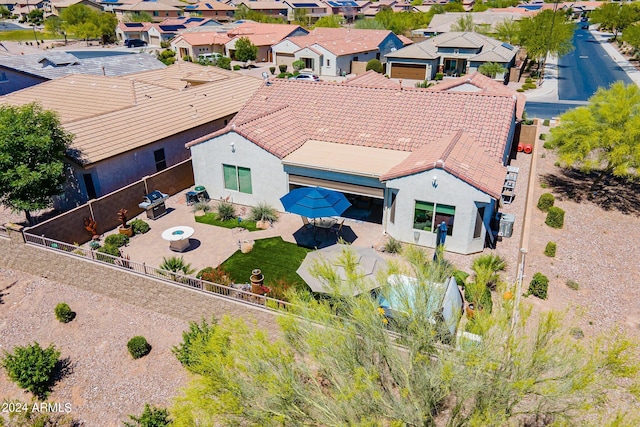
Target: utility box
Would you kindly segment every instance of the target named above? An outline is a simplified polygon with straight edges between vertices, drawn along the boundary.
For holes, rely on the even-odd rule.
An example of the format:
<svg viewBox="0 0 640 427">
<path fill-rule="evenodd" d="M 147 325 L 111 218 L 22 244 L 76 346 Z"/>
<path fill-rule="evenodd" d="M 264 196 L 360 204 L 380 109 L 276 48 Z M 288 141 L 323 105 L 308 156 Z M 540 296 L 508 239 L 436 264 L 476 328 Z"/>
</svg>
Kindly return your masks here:
<svg viewBox="0 0 640 427">
<path fill-rule="evenodd" d="M 510 237 L 512 236 L 514 221 L 515 223 L 515 215 L 511 214 L 502 213 L 500 218 L 499 229 L 499 236 L 506 237 Z"/>
</svg>

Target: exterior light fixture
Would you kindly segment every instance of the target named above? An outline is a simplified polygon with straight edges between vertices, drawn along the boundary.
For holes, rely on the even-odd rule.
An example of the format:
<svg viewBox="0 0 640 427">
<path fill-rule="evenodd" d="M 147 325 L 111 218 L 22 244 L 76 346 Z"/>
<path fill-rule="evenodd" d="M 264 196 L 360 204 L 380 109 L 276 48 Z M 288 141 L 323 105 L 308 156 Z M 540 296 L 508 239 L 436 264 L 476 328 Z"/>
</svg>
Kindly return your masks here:
<svg viewBox="0 0 640 427">
<path fill-rule="evenodd" d="M 234 153 L 235 153 L 236 149 L 235 148 L 235 144 L 236 143 L 232 142 L 229 144 L 231 148 L 231 152 Z"/>
</svg>

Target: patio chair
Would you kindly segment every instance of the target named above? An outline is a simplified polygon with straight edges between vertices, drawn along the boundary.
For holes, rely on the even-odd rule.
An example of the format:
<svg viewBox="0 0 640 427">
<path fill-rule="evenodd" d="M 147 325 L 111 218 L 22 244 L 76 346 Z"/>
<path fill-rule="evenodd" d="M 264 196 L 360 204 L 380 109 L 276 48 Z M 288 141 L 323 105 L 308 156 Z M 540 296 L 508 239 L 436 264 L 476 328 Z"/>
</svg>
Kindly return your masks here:
<svg viewBox="0 0 640 427">
<path fill-rule="evenodd" d="M 341 222 L 334 224 L 330 229 L 331 232 L 336 234 L 336 236 L 339 236 L 345 220 L 344 221 L 344 217 Z"/>
</svg>

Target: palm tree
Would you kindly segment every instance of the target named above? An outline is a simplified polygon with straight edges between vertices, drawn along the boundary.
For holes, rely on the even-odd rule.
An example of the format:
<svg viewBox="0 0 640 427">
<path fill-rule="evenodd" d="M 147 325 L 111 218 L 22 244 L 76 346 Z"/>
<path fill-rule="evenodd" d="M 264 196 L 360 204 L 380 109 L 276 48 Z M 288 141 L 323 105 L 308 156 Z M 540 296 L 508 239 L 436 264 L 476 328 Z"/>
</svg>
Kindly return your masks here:
<svg viewBox="0 0 640 427">
<path fill-rule="evenodd" d="M 506 70 L 501 64 L 497 63 L 490 62 L 486 62 L 478 67 L 478 72 L 484 75 L 492 78 L 492 79 L 496 77 L 496 75 L 504 73 Z"/>
<path fill-rule="evenodd" d="M 180 257 L 174 257 L 169 258 L 163 257 L 163 262 L 160 267 L 160 269 L 177 273 L 181 273 L 187 275 L 194 273 L 196 270 L 191 267 L 191 264 L 185 262 L 182 256 Z"/>
<path fill-rule="evenodd" d="M 499 279 L 499 272 L 504 271 L 506 267 L 506 263 L 503 258 L 498 255 L 492 254 L 486 254 L 478 257 L 473 261 L 472 268 L 475 276 L 474 281 L 478 284 L 482 284 L 491 288 L 495 288 L 496 283 Z"/>
</svg>

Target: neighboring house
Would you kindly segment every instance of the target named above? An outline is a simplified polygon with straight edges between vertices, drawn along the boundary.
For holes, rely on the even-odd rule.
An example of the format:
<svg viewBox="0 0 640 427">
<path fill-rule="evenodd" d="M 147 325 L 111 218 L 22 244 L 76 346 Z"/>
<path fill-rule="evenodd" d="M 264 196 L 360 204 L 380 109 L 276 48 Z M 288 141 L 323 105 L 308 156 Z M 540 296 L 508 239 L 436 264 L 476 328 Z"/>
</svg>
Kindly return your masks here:
<svg viewBox="0 0 640 427">
<path fill-rule="evenodd" d="M 50 4 L 50 14 L 60 16 L 63 11 L 72 5 L 81 4 L 97 12 L 102 12 L 103 10 L 102 5 L 96 1 L 90 0 L 51 0 L 49 4 Z"/>
<path fill-rule="evenodd" d="M 404 48 L 405 43 L 412 43 L 406 38 L 401 39 L 392 32 L 387 30 L 378 30 L 335 28 L 324 28 L 318 27 L 305 35 L 289 37 L 273 46 L 274 62 L 278 65 L 282 64 L 291 66 L 294 61 L 301 60 L 305 62 L 305 68 L 311 70 L 316 74 L 328 76 L 337 76 L 352 73 L 352 62 L 366 62 L 372 59 L 378 59 L 385 63 L 385 54 Z"/>
<path fill-rule="evenodd" d="M 330 7 L 330 13 L 334 15 L 341 15 L 349 22 L 353 21 L 360 13 L 361 15 L 363 5 L 358 2 L 354 0 L 326 0 L 325 3 Z M 366 4 L 370 4 L 367 1 Z"/>
<path fill-rule="evenodd" d="M 289 10 L 288 6 L 283 3 L 285 2 L 275 1 L 260 1 L 244 0 L 239 2 L 235 2 L 236 9 L 246 8 L 246 9 L 261 13 L 270 17 L 286 20 Z"/>
<path fill-rule="evenodd" d="M 187 5 L 185 8 L 185 12 L 190 16 L 197 17 L 212 18 L 219 22 L 232 22 L 236 8 L 236 7 L 224 3 L 220 1 L 213 0 L 209 2 L 201 2 L 191 5 Z"/>
<path fill-rule="evenodd" d="M 148 43 L 150 43 L 150 39 L 149 30 L 152 28 L 153 24 L 148 22 L 119 22 L 117 26 L 115 31 L 117 40 L 121 41 L 134 39 L 138 39 L 146 41 Z"/>
<path fill-rule="evenodd" d="M 501 75 L 496 75 L 496 80 L 506 81 L 510 69 L 515 63 L 518 48 L 489 37 L 474 32 L 452 32 L 442 34 L 415 44 L 406 47 L 400 50 L 387 54 L 387 73 L 393 78 L 401 78 L 421 80 L 432 80 L 438 72 L 450 76 L 458 76 L 476 71 L 481 64 L 489 62 L 501 64 L 506 71 Z"/>
<path fill-rule="evenodd" d="M 234 59 L 235 49 L 235 43 L 242 37 L 248 38 L 254 45 L 258 47 L 257 61 L 266 62 L 273 62 L 272 46 L 280 42 L 286 38 L 310 33 L 299 25 L 285 24 L 275 24 L 261 23 L 249 21 L 245 22 L 233 29 L 227 32 L 230 39 L 225 45 L 226 55 Z"/>
<path fill-rule="evenodd" d="M 523 14 L 517 13 L 485 11 L 486 12 L 451 12 L 433 15 L 433 18 L 426 29 L 413 30 L 411 34 L 429 37 L 452 31 L 452 25 L 454 28 L 462 17 L 471 16 L 474 24 L 485 31 L 482 33 L 495 33 L 496 26 L 506 21 L 518 21 L 524 18 Z"/>
<path fill-rule="evenodd" d="M 296 19 L 304 17 L 306 24 L 314 24 L 319 18 L 332 14 L 331 9 L 328 5 L 320 0 L 316 1 L 310 0 L 302 0 L 298 1 L 294 0 L 286 0 L 282 2 L 288 7 L 288 13 L 287 17 L 288 21 L 295 21 Z"/>
<path fill-rule="evenodd" d="M 171 49 L 175 51 L 177 58 L 183 60 L 187 57 L 191 59 L 197 59 L 198 55 L 210 53 L 219 53 L 225 56 L 225 44 L 229 41 L 229 37 L 226 32 L 219 32 L 213 31 L 205 31 L 183 32 L 170 41 Z"/>
<path fill-rule="evenodd" d="M 79 59 L 72 54 L 59 51 L 49 51 L 35 54 L 7 56 L 0 57 L 0 96 L 36 85 L 51 80 L 74 74 L 117 76 L 164 68 L 166 66 L 156 59 L 155 55 L 145 54 L 136 54 L 118 55 Z"/>
<path fill-rule="evenodd" d="M 506 173 L 506 165 L 516 130 L 518 103 L 515 93 L 497 94 L 507 88 L 490 79 L 479 77 L 483 84 L 500 86 L 492 94 L 471 85 L 472 91 L 462 91 L 467 78 L 461 78 L 457 90 L 440 91 L 401 87 L 373 86 L 376 77 L 370 73 L 365 86 L 348 80 L 346 84 L 304 82 L 276 79 L 259 89 L 227 127 L 217 132 L 190 142 L 195 180 L 206 188 L 212 198 L 232 198 L 235 203 L 252 206 L 264 202 L 282 210 L 279 199 L 293 188 L 316 185 L 343 192 L 352 203 L 353 210 L 344 216 L 381 223 L 381 231 L 403 242 L 433 247 L 436 241 L 435 227 L 443 221 L 448 224 L 446 250 L 464 254 L 479 252 L 485 247 L 485 239 L 491 239 L 490 224 L 497 210 Z"/>
<path fill-rule="evenodd" d="M 362 14 L 364 18 L 374 18 L 377 13 L 382 9 L 387 8 L 393 10 L 394 5 L 398 2 L 395 0 L 378 0 L 380 1 L 372 2 L 368 3 L 366 6 L 362 7 Z"/>
<path fill-rule="evenodd" d="M 0 103 L 18 105 L 38 101 L 44 108 L 57 112 L 64 128 L 74 136 L 69 152 L 68 180 L 64 195 L 57 198 L 55 205 L 60 208 L 68 208 L 108 193 L 188 158 L 190 153 L 184 147 L 187 142 L 224 127 L 251 96 L 264 83 L 261 79 L 243 75 L 215 67 L 207 67 L 189 63 L 179 63 L 162 69 L 121 77 L 74 75 L 44 83 L 0 98 Z"/>
<path fill-rule="evenodd" d="M 175 37 L 180 33 L 188 29 L 196 27 L 219 27 L 220 23 L 212 19 L 197 17 L 177 17 L 179 18 L 166 19 L 159 23 L 119 22 L 116 28 L 116 36 L 119 41 L 123 41 L 127 39 L 140 39 L 146 41 L 152 45 L 159 46 L 161 41 L 168 41 Z"/>
<path fill-rule="evenodd" d="M 118 6 L 114 6 L 113 9 L 119 21 L 121 22 L 125 21 L 125 15 L 129 14 L 146 13 L 151 16 L 154 22 L 160 22 L 169 18 L 176 18 L 183 15 L 183 10 L 186 4 L 176 0 L 144 0 L 135 3 L 127 4 L 122 4 Z"/>
<path fill-rule="evenodd" d="M 16 16 L 21 19 L 26 18 L 31 11 L 35 9 L 39 9 L 46 13 L 50 11 L 49 0 L 18 0 L 10 10 Z"/>
</svg>

